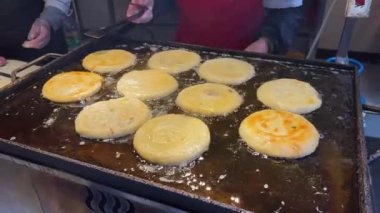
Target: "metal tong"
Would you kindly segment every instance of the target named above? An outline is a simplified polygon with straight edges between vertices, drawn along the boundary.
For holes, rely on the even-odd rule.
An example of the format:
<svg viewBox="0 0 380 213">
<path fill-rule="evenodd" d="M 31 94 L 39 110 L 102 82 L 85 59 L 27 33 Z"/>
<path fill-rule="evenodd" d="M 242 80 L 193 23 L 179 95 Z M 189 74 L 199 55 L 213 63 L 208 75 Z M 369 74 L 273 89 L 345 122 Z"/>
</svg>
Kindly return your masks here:
<svg viewBox="0 0 380 213">
<path fill-rule="evenodd" d="M 126 24 L 128 24 L 134 20 L 142 16 L 148 9 L 148 7 L 139 4 L 131 3 L 128 5 L 132 5 L 136 7 L 137 7 L 138 11 L 136 14 L 132 15 L 113 25 L 106 27 L 102 27 L 98 29 L 85 32 L 84 34 L 89 37 L 98 39 L 103 37 L 109 33 L 118 31 L 123 28 Z"/>
</svg>

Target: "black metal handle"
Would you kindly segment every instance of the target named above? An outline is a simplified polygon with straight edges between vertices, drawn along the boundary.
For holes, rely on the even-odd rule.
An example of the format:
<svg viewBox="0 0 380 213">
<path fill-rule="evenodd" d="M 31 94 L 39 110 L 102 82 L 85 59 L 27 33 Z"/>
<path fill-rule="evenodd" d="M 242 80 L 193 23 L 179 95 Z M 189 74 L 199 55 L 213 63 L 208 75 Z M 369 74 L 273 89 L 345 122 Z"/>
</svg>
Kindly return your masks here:
<svg viewBox="0 0 380 213">
<path fill-rule="evenodd" d="M 362 105 L 362 106 L 364 110 L 371 111 L 371 112 L 380 113 L 380 107 L 378 106 L 371 105 L 365 104 Z"/>
<path fill-rule="evenodd" d="M 11 72 L 11 82 L 13 83 L 18 79 L 17 74 L 22 71 L 40 62 L 49 58 L 53 58 L 54 59 L 58 58 L 62 56 L 62 54 L 52 53 L 48 53 L 44 55 L 22 66 L 16 69 Z M 32 73 L 36 72 L 38 69 L 32 72 Z"/>
<path fill-rule="evenodd" d="M 84 33 L 86 36 L 97 39 L 104 37 L 105 35 L 109 33 L 116 32 L 122 29 L 127 25 L 131 23 L 131 21 L 132 21 L 142 16 L 148 9 L 148 8 L 142 5 L 141 5 L 130 3 L 131 4 L 138 7 L 138 11 L 137 13 L 126 18 L 113 25 L 106 27 L 102 27 L 96 30 L 91 30 Z"/>
</svg>

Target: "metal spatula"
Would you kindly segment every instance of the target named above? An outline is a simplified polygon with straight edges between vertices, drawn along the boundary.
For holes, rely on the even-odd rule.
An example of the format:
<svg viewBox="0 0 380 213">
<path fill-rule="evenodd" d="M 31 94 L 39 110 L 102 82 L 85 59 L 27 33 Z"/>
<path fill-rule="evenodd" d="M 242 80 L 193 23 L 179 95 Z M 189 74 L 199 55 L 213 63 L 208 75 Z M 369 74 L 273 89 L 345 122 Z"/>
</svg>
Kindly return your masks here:
<svg viewBox="0 0 380 213">
<path fill-rule="evenodd" d="M 115 32 L 121 29 L 127 24 L 132 23 L 130 22 L 142 16 L 148 9 L 148 7 L 141 5 L 133 3 L 131 3 L 129 4 L 135 6 L 138 10 L 138 12 L 136 14 L 132 15 L 121 21 L 113 25 L 106 27 L 102 27 L 98 29 L 89 31 L 84 33 L 87 36 L 93 38 L 101 38 L 108 34 L 108 33 Z"/>
</svg>

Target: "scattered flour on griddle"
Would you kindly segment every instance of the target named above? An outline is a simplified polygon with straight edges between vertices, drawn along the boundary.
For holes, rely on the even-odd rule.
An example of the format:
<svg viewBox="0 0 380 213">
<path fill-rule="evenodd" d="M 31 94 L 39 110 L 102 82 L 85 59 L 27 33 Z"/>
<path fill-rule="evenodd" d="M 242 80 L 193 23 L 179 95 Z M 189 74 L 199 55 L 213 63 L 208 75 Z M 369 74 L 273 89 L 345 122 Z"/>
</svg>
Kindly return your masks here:
<svg viewBox="0 0 380 213">
<path fill-rule="evenodd" d="M 219 183 L 224 180 L 227 176 L 227 174 L 221 174 L 218 178 L 217 183 Z"/>
<path fill-rule="evenodd" d="M 240 198 L 238 197 L 232 196 L 230 197 L 231 201 L 232 201 L 236 203 L 240 203 Z"/>
<path fill-rule="evenodd" d="M 314 186 L 312 186 L 313 191 L 315 191 L 314 193 L 315 195 L 324 196 L 329 196 L 328 191 L 327 193 L 328 189 L 327 187 L 324 187 L 320 190 L 316 189 L 318 188 Z"/>
<path fill-rule="evenodd" d="M 248 111 L 248 114 L 252 113 L 255 108 L 256 107 L 252 104 L 250 104 L 244 107 L 244 109 Z"/>
<path fill-rule="evenodd" d="M 137 167 L 139 169 L 144 172 L 149 173 L 156 173 L 160 171 L 164 168 L 163 166 L 155 165 L 142 164 L 138 164 Z"/>
<path fill-rule="evenodd" d="M 121 157 L 121 155 L 124 155 L 124 153 L 118 152 L 116 150 L 115 154 L 115 158 L 117 158 L 117 159 Z"/>
<path fill-rule="evenodd" d="M 57 118 L 55 117 L 51 117 L 47 119 L 43 122 L 43 127 L 46 128 L 47 128 L 53 124 Z"/>
<path fill-rule="evenodd" d="M 320 210 L 318 206 L 316 206 L 315 209 L 318 213 L 323 213 L 325 211 Z"/>
<path fill-rule="evenodd" d="M 89 142 L 87 143 L 95 142 L 108 143 L 113 144 L 130 143 L 132 140 L 132 136 L 134 135 L 127 135 L 127 136 L 116 138 L 100 139 L 94 139 L 82 138 L 83 141 L 80 141 L 84 143 Z M 81 143 L 80 145 L 82 145 Z"/>
<path fill-rule="evenodd" d="M 175 105 L 175 96 L 171 95 L 159 100 L 155 100 L 147 102 L 152 112 L 153 117 L 168 114 L 168 113 Z"/>
<path fill-rule="evenodd" d="M 226 148 L 228 148 L 226 149 L 230 151 L 235 155 L 236 155 L 246 147 L 243 140 L 242 139 L 238 139 L 237 143 L 229 143 Z"/>
<path fill-rule="evenodd" d="M 249 145 L 243 144 L 245 145 L 248 152 L 255 156 L 258 156 L 263 159 L 268 159 L 268 156 L 265 154 L 260 153 L 256 151 L 250 147 L 247 146 Z"/>
<path fill-rule="evenodd" d="M 159 177 L 159 179 L 161 182 L 172 183 L 183 183 L 183 180 L 178 180 L 180 181 L 176 180 L 169 179 L 166 177 Z"/>
<path fill-rule="evenodd" d="M 283 201 L 281 201 L 279 208 L 274 211 L 274 213 L 280 213 L 282 209 L 285 205 L 285 202 Z"/>
<path fill-rule="evenodd" d="M 320 139 L 324 139 L 327 133 L 319 133 L 320 135 Z"/>
<path fill-rule="evenodd" d="M 313 193 L 316 195 L 328 195 L 328 193 L 322 192 L 318 192 L 320 191 Z"/>
<path fill-rule="evenodd" d="M 54 123 L 57 119 L 59 115 L 59 113 L 61 110 L 61 108 L 55 108 L 51 114 L 49 118 L 45 119 L 42 124 L 43 129 L 44 128 L 47 128 L 53 125 Z"/>
<path fill-rule="evenodd" d="M 152 52 L 156 52 L 160 49 L 157 47 L 151 46 L 150 49 Z"/>
<path fill-rule="evenodd" d="M 140 159 L 141 163 L 138 163 L 137 168 L 142 171 L 148 174 L 154 174 L 158 176 L 158 180 L 162 182 L 169 183 L 185 184 L 187 186 L 193 191 L 200 190 L 204 190 L 209 191 L 212 189 L 211 185 L 207 185 L 205 180 L 203 180 L 204 176 L 201 174 L 197 175 L 192 173 L 193 167 L 197 164 L 199 160 L 196 160 L 184 165 L 176 166 L 165 166 L 150 164 Z M 221 175 L 223 180 L 227 175 Z"/>
</svg>

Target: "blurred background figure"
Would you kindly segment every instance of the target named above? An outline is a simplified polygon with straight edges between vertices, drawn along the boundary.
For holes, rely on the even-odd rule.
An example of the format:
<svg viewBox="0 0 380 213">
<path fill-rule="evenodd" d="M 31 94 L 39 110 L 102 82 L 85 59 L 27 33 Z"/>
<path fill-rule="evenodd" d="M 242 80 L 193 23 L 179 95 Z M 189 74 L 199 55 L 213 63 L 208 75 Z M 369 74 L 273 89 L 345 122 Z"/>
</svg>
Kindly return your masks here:
<svg viewBox="0 0 380 213">
<path fill-rule="evenodd" d="M 6 63 L 5 59 L 9 58 L 28 61 L 38 57 L 48 52 L 65 53 L 67 49 L 61 26 L 62 26 L 62 21 L 66 18 L 69 11 L 71 0 L 1 0 L 0 3 L 0 66 Z"/>
<path fill-rule="evenodd" d="M 262 53 L 274 53 L 281 54 L 286 53 L 295 37 L 298 29 L 301 18 L 301 12 L 302 0 L 291 0 L 287 1 L 269 0 L 241 0 L 237 1 L 225 0 L 212 0 L 208 1 L 196 0 L 176 0 L 179 11 L 179 22 L 176 39 L 179 42 L 195 44 L 213 47 L 243 50 Z M 137 13 L 137 7 L 133 4 L 138 4 L 143 5 L 149 8 L 140 18 L 134 21 L 137 24 L 150 22 L 154 16 L 153 12 L 154 0 L 131 0 L 126 13 L 127 17 Z"/>
</svg>

